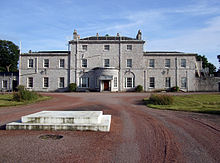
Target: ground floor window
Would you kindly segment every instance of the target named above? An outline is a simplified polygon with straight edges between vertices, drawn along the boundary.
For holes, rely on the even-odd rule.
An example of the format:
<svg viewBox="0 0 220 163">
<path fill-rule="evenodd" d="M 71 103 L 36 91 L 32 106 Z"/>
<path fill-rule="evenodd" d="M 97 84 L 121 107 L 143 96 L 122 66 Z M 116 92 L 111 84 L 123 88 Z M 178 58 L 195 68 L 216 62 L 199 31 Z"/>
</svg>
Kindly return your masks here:
<svg viewBox="0 0 220 163">
<path fill-rule="evenodd" d="M 130 88 L 134 87 L 134 78 L 130 77 L 126 77 L 125 80 L 125 86 L 126 88 Z"/>
<path fill-rule="evenodd" d="M 187 86 L 187 78 L 185 77 L 181 77 L 181 88 L 186 88 Z"/>
<path fill-rule="evenodd" d="M 28 77 L 27 87 L 29 88 L 33 88 L 33 77 Z"/>
<path fill-rule="evenodd" d="M 49 86 L 49 78 L 48 77 L 44 77 L 43 82 L 43 86 L 44 88 L 48 88 Z"/>
<path fill-rule="evenodd" d="M 155 88 L 155 78 L 154 77 L 150 77 L 149 80 L 150 81 L 149 86 L 151 88 Z"/>
<path fill-rule="evenodd" d="M 64 88 L 64 77 L 60 77 L 59 80 L 59 88 Z"/>
<path fill-rule="evenodd" d="M 3 80 L 2 83 L 2 88 L 7 89 L 7 80 Z"/>
<path fill-rule="evenodd" d="M 170 88 L 171 86 L 171 78 L 170 77 L 166 77 L 165 80 L 165 86 L 166 88 Z"/>
<path fill-rule="evenodd" d="M 88 88 L 89 86 L 89 78 L 87 77 L 81 77 L 79 81 L 79 83 L 80 81 L 79 86 L 83 88 Z"/>
<path fill-rule="evenodd" d="M 117 77 L 114 77 L 114 87 L 117 87 Z"/>
</svg>

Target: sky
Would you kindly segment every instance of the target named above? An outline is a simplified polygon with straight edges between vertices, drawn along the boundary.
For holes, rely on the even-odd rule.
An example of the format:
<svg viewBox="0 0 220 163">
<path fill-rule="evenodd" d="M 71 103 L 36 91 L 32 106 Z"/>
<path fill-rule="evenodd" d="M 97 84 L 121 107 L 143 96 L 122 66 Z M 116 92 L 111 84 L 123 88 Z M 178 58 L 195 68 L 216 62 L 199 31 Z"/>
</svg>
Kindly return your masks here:
<svg viewBox="0 0 220 163">
<path fill-rule="evenodd" d="M 49 50 L 67 50 L 68 40 L 72 40 L 74 28 L 81 37 L 93 36 L 97 34 L 104 35 L 108 34 L 115 36 L 118 32 L 122 36 L 136 37 L 137 32 L 140 28 L 142 32 L 143 38 L 146 42 L 144 46 L 144 51 L 179 51 L 189 53 L 197 53 L 200 55 L 205 55 L 211 63 L 213 63 L 217 68 L 220 66 L 217 59 L 217 55 L 220 55 L 220 0 L 140 0 L 60 0 L 0 0 L 0 39 L 9 40 L 18 45 L 22 42 L 22 52 Z"/>
</svg>

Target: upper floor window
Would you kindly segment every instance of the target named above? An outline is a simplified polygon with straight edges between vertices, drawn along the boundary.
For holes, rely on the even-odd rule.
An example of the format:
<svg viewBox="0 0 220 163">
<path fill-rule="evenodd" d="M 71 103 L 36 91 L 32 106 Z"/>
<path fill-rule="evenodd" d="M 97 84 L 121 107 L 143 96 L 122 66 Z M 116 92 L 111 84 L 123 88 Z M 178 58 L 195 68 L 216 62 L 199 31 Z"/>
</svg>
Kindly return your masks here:
<svg viewBox="0 0 220 163">
<path fill-rule="evenodd" d="M 165 59 L 165 67 L 168 68 L 170 67 L 170 59 Z"/>
<path fill-rule="evenodd" d="M 28 62 L 28 68 L 33 68 L 33 59 L 29 59 Z"/>
<path fill-rule="evenodd" d="M 105 51 L 109 51 L 110 49 L 110 45 L 104 45 L 104 49 Z"/>
<path fill-rule="evenodd" d="M 65 60 L 64 59 L 60 59 L 59 66 L 60 68 L 64 68 L 65 64 Z"/>
<path fill-rule="evenodd" d="M 43 80 L 43 86 L 44 88 L 48 88 L 49 86 L 49 78 L 48 77 L 44 77 Z"/>
<path fill-rule="evenodd" d="M 131 68 L 132 66 L 132 59 L 127 59 L 127 67 Z"/>
<path fill-rule="evenodd" d="M 82 45 L 82 49 L 83 51 L 87 51 L 87 45 Z"/>
<path fill-rule="evenodd" d="M 49 68 L 49 59 L 44 59 L 44 68 Z"/>
<path fill-rule="evenodd" d="M 82 67 L 87 67 L 87 59 L 82 59 Z"/>
<path fill-rule="evenodd" d="M 28 77 L 27 86 L 29 88 L 33 88 L 33 77 Z"/>
<path fill-rule="evenodd" d="M 110 67 L 110 60 L 108 59 L 104 59 L 104 67 Z"/>
<path fill-rule="evenodd" d="M 149 79 L 150 81 L 149 86 L 150 88 L 154 88 L 155 86 L 155 78 L 154 77 L 150 77 Z"/>
<path fill-rule="evenodd" d="M 155 66 L 155 60 L 154 59 L 150 59 L 149 62 L 149 67 L 150 67 L 154 68 Z"/>
<path fill-rule="evenodd" d="M 127 49 L 128 51 L 132 51 L 132 45 L 127 45 Z"/>
<path fill-rule="evenodd" d="M 186 59 L 181 59 L 181 67 L 186 67 Z"/>
</svg>

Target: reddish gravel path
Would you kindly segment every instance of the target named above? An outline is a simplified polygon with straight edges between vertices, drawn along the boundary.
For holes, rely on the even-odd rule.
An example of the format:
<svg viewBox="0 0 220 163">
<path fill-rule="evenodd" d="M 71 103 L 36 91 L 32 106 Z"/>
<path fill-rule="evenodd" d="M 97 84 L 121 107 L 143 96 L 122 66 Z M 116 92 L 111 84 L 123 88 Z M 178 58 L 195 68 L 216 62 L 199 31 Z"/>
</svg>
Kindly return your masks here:
<svg viewBox="0 0 220 163">
<path fill-rule="evenodd" d="M 2 126 L 0 132 L 0 162 L 93 162 L 150 162 L 154 163 L 175 162 L 190 162 L 202 163 L 206 162 L 211 163 L 220 162 L 220 116 L 182 112 L 166 111 L 151 109 L 141 104 L 141 100 L 150 94 L 144 93 L 54 93 L 49 94 L 54 97 L 52 100 L 26 106 L 13 107 L 7 108 L 0 108 L 0 126 Z M 19 120 L 21 116 L 43 110 L 103 110 L 105 114 L 112 114 L 111 132 L 107 133 L 95 132 L 65 131 L 7 131 L 2 128 L 8 122 Z M 45 140 L 39 139 L 39 136 L 47 134 L 58 134 L 64 137 L 58 140 Z"/>
</svg>

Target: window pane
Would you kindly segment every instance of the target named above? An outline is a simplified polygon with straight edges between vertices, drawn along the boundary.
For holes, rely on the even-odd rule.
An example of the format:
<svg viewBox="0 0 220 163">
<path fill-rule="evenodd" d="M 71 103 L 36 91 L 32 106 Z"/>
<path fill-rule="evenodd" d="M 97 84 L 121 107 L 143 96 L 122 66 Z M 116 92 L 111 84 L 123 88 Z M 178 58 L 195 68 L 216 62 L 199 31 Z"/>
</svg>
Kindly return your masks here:
<svg viewBox="0 0 220 163">
<path fill-rule="evenodd" d="M 49 78 L 48 77 L 44 77 L 44 87 L 49 87 Z"/>
<path fill-rule="evenodd" d="M 150 77 L 150 85 L 148 85 L 152 88 L 156 87 L 155 86 L 155 78 L 154 77 Z"/>
<path fill-rule="evenodd" d="M 130 51 L 132 50 L 132 45 L 127 45 L 127 50 Z"/>
<path fill-rule="evenodd" d="M 110 67 L 110 60 L 108 59 L 104 59 L 104 67 Z"/>
<path fill-rule="evenodd" d="M 33 79 L 34 78 L 30 77 L 28 79 L 28 87 L 31 88 L 33 87 Z"/>
<path fill-rule="evenodd" d="M 87 59 L 82 59 L 82 67 L 87 67 Z"/>
<path fill-rule="evenodd" d="M 149 67 L 154 67 L 154 59 L 150 59 L 149 62 Z"/>
<path fill-rule="evenodd" d="M 104 49 L 105 51 L 109 51 L 110 47 L 110 45 L 104 45 Z"/>
<path fill-rule="evenodd" d="M 165 59 L 165 67 L 170 67 L 170 59 Z"/>
<path fill-rule="evenodd" d="M 7 80 L 3 80 L 3 88 L 7 88 Z"/>
<path fill-rule="evenodd" d="M 186 67 L 186 59 L 181 59 L 181 67 Z"/>
<path fill-rule="evenodd" d="M 61 88 L 64 88 L 64 77 L 60 77 L 59 81 L 60 79 L 59 83 L 59 87 Z"/>
<path fill-rule="evenodd" d="M 165 87 L 170 88 L 171 86 L 171 82 L 170 77 L 166 77 L 165 80 Z"/>
<path fill-rule="evenodd" d="M 60 59 L 60 67 L 63 68 L 65 64 L 65 60 L 64 59 Z"/>
<path fill-rule="evenodd" d="M 132 59 L 127 59 L 127 67 L 132 67 Z"/>
<path fill-rule="evenodd" d="M 80 77 L 81 85 L 80 83 L 81 87 L 86 87 L 84 88 L 88 87 L 88 81 L 89 83 L 88 77 L 82 77 L 81 79 Z"/>
<path fill-rule="evenodd" d="M 132 78 L 128 77 L 127 80 L 127 87 L 132 87 Z"/>
<path fill-rule="evenodd" d="M 47 68 L 49 67 L 49 59 L 44 59 L 44 67 Z"/>
<path fill-rule="evenodd" d="M 82 47 L 83 51 L 87 51 L 87 45 L 82 45 Z"/>
<path fill-rule="evenodd" d="M 117 77 L 114 77 L 114 87 L 117 87 Z"/>
<path fill-rule="evenodd" d="M 181 86 L 182 88 L 186 88 L 187 86 L 187 78 L 186 77 L 182 77 L 181 80 Z"/>
<path fill-rule="evenodd" d="M 28 66 L 29 68 L 33 68 L 33 59 L 29 59 L 29 63 Z"/>
</svg>

